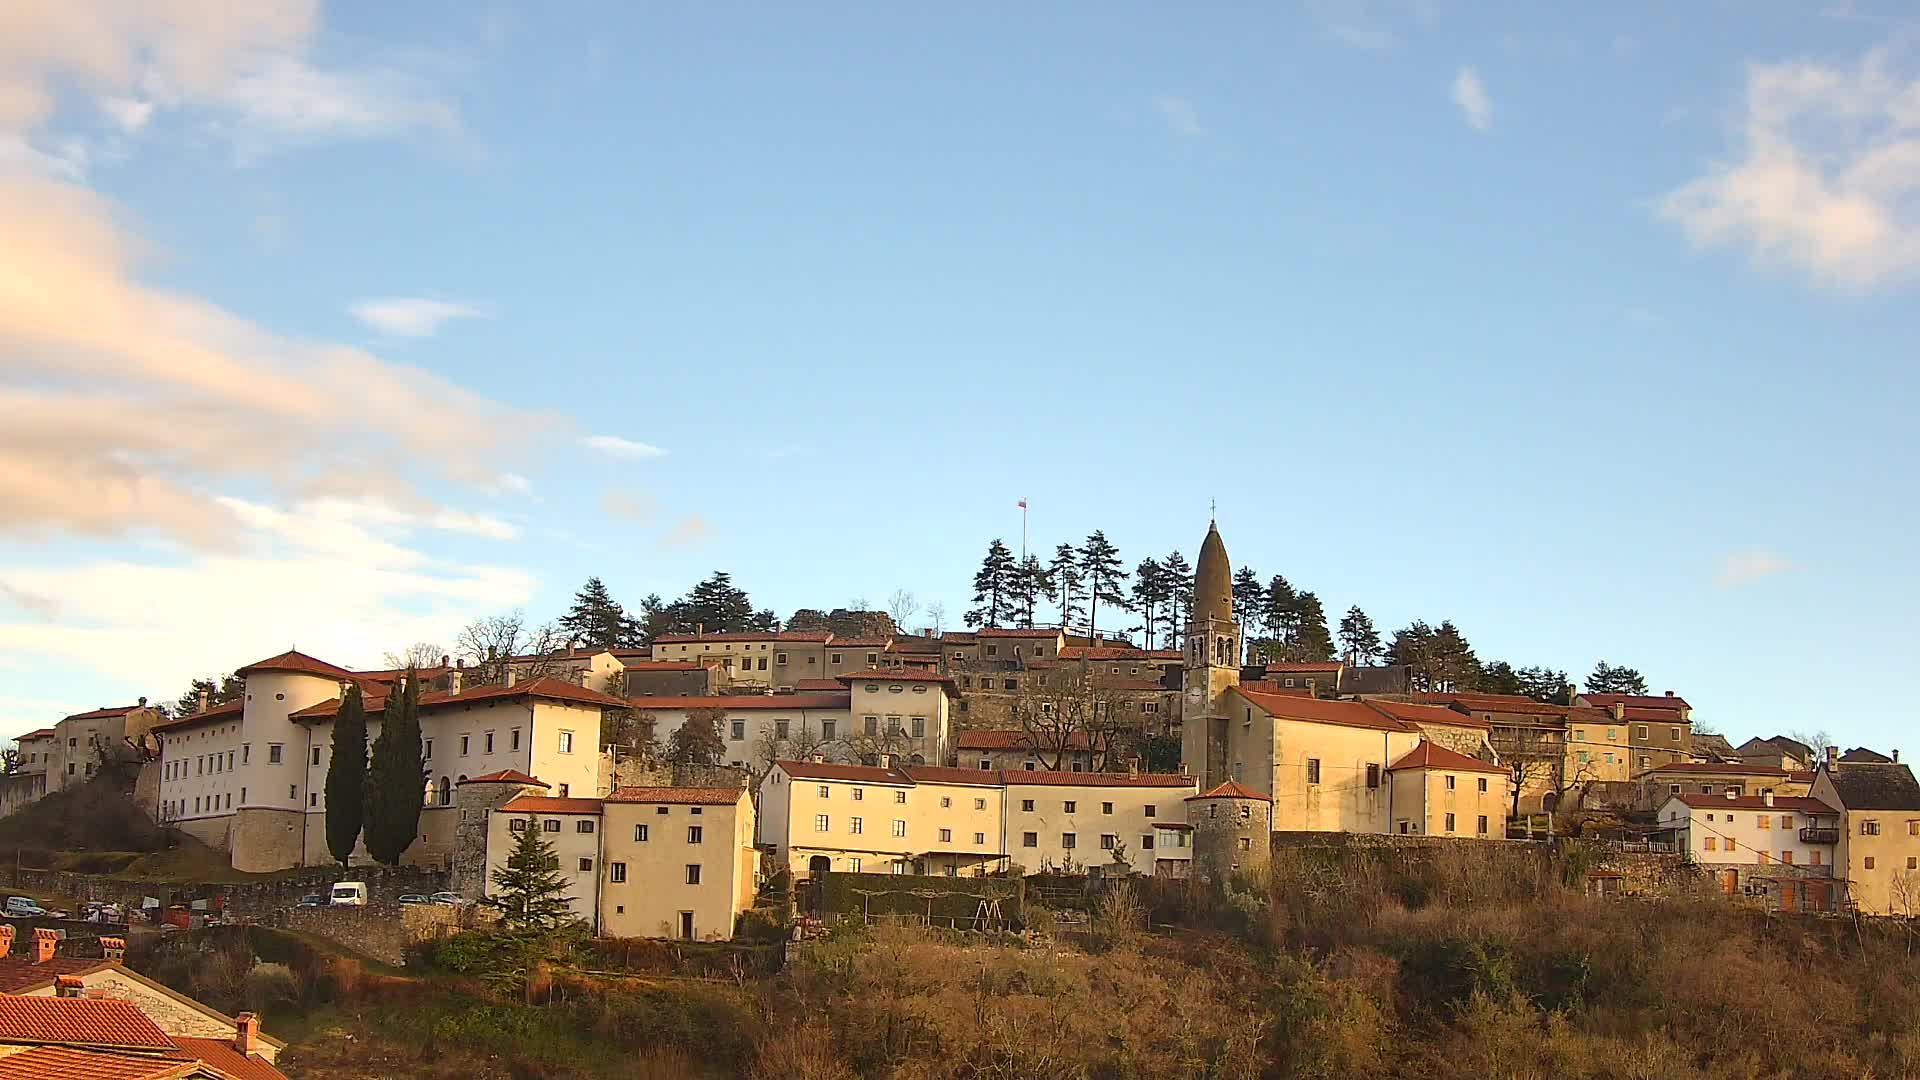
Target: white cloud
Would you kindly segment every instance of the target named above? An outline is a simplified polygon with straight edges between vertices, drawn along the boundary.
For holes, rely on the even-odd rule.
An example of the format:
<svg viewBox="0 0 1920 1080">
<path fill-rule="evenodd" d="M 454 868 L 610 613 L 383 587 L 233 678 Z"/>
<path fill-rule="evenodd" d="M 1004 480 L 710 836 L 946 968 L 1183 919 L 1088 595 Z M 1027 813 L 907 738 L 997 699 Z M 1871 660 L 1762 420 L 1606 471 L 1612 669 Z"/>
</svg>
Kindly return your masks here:
<svg viewBox="0 0 1920 1080">
<path fill-rule="evenodd" d="M 1188 138 L 1197 138 L 1205 135 L 1206 131 L 1200 122 L 1194 106 L 1183 97 L 1162 95 L 1152 98 L 1152 104 L 1175 134 Z"/>
<path fill-rule="evenodd" d="M 1782 555 L 1764 550 L 1751 550 L 1727 555 L 1721 559 L 1715 580 L 1720 587 L 1728 588 L 1785 572 L 1791 565 Z"/>
<path fill-rule="evenodd" d="M 1483 132 L 1491 129 L 1493 118 L 1493 103 L 1477 71 L 1472 66 L 1461 66 L 1450 88 L 1450 97 L 1454 104 L 1459 107 L 1467 123 L 1475 129 Z"/>
<path fill-rule="evenodd" d="M 99 101 L 100 110 L 124 133 L 133 134 L 143 129 L 151 118 L 155 108 L 154 102 L 119 96 L 106 96 Z"/>
<path fill-rule="evenodd" d="M 423 131 L 452 135 L 460 131 L 459 111 L 420 76 L 396 69 L 330 70 L 317 67 L 290 53 L 273 53 L 256 58 L 215 97 L 207 100 L 185 99 L 178 103 L 215 109 L 214 127 L 229 138 L 243 163 L 285 146 L 322 140 L 383 138 Z"/>
<path fill-rule="evenodd" d="M 1697 246 L 1744 248 L 1756 262 L 1797 267 L 1825 285 L 1859 288 L 1906 277 L 1920 269 L 1920 78 L 1888 49 L 1874 49 L 1852 67 L 1805 61 L 1749 65 L 1734 155 L 1658 200 L 1659 216 L 1681 227 Z"/>
<path fill-rule="evenodd" d="M 595 434 L 583 437 L 579 441 L 583 446 L 614 457 L 635 459 L 654 458 L 663 456 L 667 453 L 664 449 L 645 443 L 605 434 Z"/>
<path fill-rule="evenodd" d="M 483 313 L 475 307 L 463 303 L 423 298 L 368 298 L 349 305 L 349 313 L 371 328 L 390 336 L 418 338 L 432 336 L 446 323 L 455 319 L 481 317 Z"/>
<path fill-rule="evenodd" d="M 713 527 L 702 515 L 692 514 L 680 520 L 661 537 L 660 546 L 669 549 L 698 547 L 703 545 L 713 536 Z"/>
<path fill-rule="evenodd" d="M 651 522 L 658 514 L 661 508 L 657 499 L 645 493 L 611 489 L 603 493 L 600 502 L 601 510 L 610 516 L 626 519 L 643 525 Z"/>
</svg>

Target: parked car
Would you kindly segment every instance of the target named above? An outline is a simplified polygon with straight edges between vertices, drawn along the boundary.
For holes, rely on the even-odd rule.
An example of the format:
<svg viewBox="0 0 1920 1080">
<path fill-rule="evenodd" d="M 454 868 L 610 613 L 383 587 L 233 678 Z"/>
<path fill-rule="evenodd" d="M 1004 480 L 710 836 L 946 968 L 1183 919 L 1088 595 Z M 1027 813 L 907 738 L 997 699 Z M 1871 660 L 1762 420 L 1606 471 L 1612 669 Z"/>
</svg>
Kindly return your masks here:
<svg viewBox="0 0 1920 1080">
<path fill-rule="evenodd" d="M 342 881 L 334 884 L 331 889 L 329 902 L 331 906 L 366 906 L 368 899 L 368 889 L 366 883 L 358 881 Z"/>
<path fill-rule="evenodd" d="M 303 895 L 297 902 L 295 908 L 320 908 L 328 905 L 328 900 L 326 896 L 316 893 Z"/>
<path fill-rule="evenodd" d="M 46 909 L 42 907 L 32 898 L 24 896 L 8 896 L 4 904 L 4 914 L 8 917 L 42 917 L 50 914 Z"/>
<path fill-rule="evenodd" d="M 427 896 L 423 894 L 403 894 L 398 897 L 398 904 L 405 905 L 426 904 L 430 901 Z"/>
<path fill-rule="evenodd" d="M 430 899 L 431 903 L 438 905 L 459 907 L 470 903 L 456 893 L 448 891 L 442 891 L 431 894 Z"/>
</svg>

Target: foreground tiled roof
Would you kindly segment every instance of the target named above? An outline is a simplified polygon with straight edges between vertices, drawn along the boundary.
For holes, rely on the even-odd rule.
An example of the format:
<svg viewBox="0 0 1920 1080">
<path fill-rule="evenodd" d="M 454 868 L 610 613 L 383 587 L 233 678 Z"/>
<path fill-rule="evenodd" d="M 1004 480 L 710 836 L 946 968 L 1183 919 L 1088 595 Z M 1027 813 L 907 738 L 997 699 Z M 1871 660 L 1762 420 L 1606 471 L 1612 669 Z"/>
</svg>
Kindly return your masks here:
<svg viewBox="0 0 1920 1080">
<path fill-rule="evenodd" d="M 46 997 L 0 994 L 0 1042 L 100 1047 L 137 1050 L 170 1051 L 176 1048 L 169 1036 L 132 1003 L 110 999 Z"/>
<path fill-rule="evenodd" d="M 1359 701 L 1317 699 L 1309 697 L 1272 694 L 1238 688 L 1241 696 L 1277 718 L 1404 733 L 1413 730 L 1404 723 Z"/>
<path fill-rule="evenodd" d="M 459 784 L 501 782 L 535 785 L 543 787 L 551 787 L 551 785 L 528 774 L 517 770 L 506 769 L 459 781 Z"/>
<path fill-rule="evenodd" d="M 1415 703 L 1373 698 L 1362 698 L 1363 702 L 1371 707 L 1405 723 L 1442 725 L 1491 731 L 1491 724 L 1484 720 L 1440 705 Z"/>
<path fill-rule="evenodd" d="M 667 804 L 729 806 L 737 804 L 745 792 L 744 788 L 702 788 L 646 786 L 620 787 L 606 797 L 606 802 L 631 803 L 663 803 Z"/>
<path fill-rule="evenodd" d="M 937 682 L 951 685 L 954 681 L 950 676 L 934 671 L 916 668 L 888 668 L 884 669 L 868 669 L 836 675 L 836 680 L 842 683 L 849 683 L 855 681 L 876 681 Z"/>
<path fill-rule="evenodd" d="M 844 693 L 844 686 L 837 678 L 809 678 L 797 680 L 792 684 L 794 691 L 801 693 L 815 692 L 836 693 Z"/>
<path fill-rule="evenodd" d="M 628 699 L 625 704 L 637 710 L 656 709 L 696 709 L 707 708 L 729 711 L 823 709 L 846 709 L 850 707 L 850 694 L 844 690 L 836 693 L 808 693 L 745 695 L 655 697 L 641 696 Z"/>
<path fill-rule="evenodd" d="M 1193 801 L 1216 798 L 1248 799 L 1269 802 L 1273 801 L 1271 797 L 1247 787 L 1236 781 L 1228 780 L 1205 792 L 1191 796 L 1185 801 Z"/>
<path fill-rule="evenodd" d="M 1593 705 L 1605 708 L 1618 704 L 1631 708 L 1645 708 L 1672 711 L 1691 708 L 1685 699 L 1678 696 L 1660 695 L 1635 695 L 1600 693 L 1589 693 L 1579 695 L 1581 699 Z"/>
<path fill-rule="evenodd" d="M 179 1057 L 200 1061 L 237 1080 L 286 1080 L 285 1074 L 259 1054 L 242 1055 L 230 1040 L 187 1036 L 173 1036 L 180 1049 Z"/>
<path fill-rule="evenodd" d="M 775 763 L 793 778 L 837 780 L 902 785 L 910 785 L 913 780 L 899 767 L 884 767 L 795 760 L 780 760 Z"/>
<path fill-rule="evenodd" d="M 1415 748 L 1390 765 L 1389 770 L 1428 768 L 1505 774 L 1507 770 L 1497 765 L 1461 753 L 1424 739 Z"/>
<path fill-rule="evenodd" d="M 231 701 L 211 706 L 205 711 L 177 719 L 156 724 L 152 730 L 159 732 L 196 726 L 200 724 L 234 719 L 240 717 L 244 710 L 244 700 L 239 697 Z"/>
<path fill-rule="evenodd" d="M 1837 814 L 1837 810 L 1813 798 L 1775 796 L 1770 804 L 1763 797 L 1749 795 L 1732 798 L 1704 793 L 1684 793 L 1668 797 L 1679 800 L 1690 807 L 1708 810 L 1721 809 L 1764 810 L 1771 809 L 1790 810 L 1808 814 L 1831 815 Z"/>
<path fill-rule="evenodd" d="M 245 666 L 237 670 L 235 674 L 242 677 L 254 672 L 286 672 L 319 675 L 339 679 L 351 678 L 355 673 L 297 651 L 290 651 Z"/>
<path fill-rule="evenodd" d="M 61 1046 L 41 1046 L 21 1053 L 0 1058 L 0 1080 L 172 1080 L 201 1072 L 196 1060 L 185 1060 L 177 1056 L 157 1057 L 83 1049 Z M 263 1076 L 272 1080 L 285 1080 L 277 1069 Z M 255 1080 L 242 1074 L 227 1073 L 239 1080 Z"/>
<path fill-rule="evenodd" d="M 601 800 L 589 798 L 566 798 L 526 795 L 522 794 L 510 800 L 498 809 L 503 812 L 520 813 L 596 814 L 602 813 Z"/>
<path fill-rule="evenodd" d="M 938 783 L 998 787 L 1001 782 L 997 771 L 926 765 L 907 765 L 902 770 L 916 783 Z"/>
<path fill-rule="evenodd" d="M 1920 810 L 1920 786 L 1907 765 L 1893 762 L 1877 763 L 1842 763 L 1829 768 L 1828 773 L 1842 801 L 1848 810 Z"/>
<path fill-rule="evenodd" d="M 109 962 L 100 958 L 71 958 L 57 955 L 46 963 L 36 963 L 26 956 L 0 956 L 0 993 L 20 993 L 52 984 L 58 975 L 84 975 L 108 966 Z"/>
</svg>

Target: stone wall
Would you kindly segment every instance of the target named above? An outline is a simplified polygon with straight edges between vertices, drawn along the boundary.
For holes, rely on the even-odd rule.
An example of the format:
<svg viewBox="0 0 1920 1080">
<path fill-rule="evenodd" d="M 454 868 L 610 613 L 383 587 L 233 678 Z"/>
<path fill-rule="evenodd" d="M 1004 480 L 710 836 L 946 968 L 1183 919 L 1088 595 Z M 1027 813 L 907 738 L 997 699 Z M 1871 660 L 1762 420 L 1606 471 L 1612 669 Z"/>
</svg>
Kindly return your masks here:
<svg viewBox="0 0 1920 1080">
<path fill-rule="evenodd" d="M 748 786 L 750 774 L 746 769 L 721 766 L 646 761 L 642 759 L 627 757 L 618 761 L 616 771 L 609 760 L 602 763 L 603 788 L 633 786 L 743 788 Z"/>
<path fill-rule="evenodd" d="M 305 815 L 295 810 L 282 810 L 256 807 L 238 810 L 234 813 L 230 843 L 233 869 L 245 872 L 270 872 L 301 865 L 304 860 Z"/>
<path fill-rule="evenodd" d="M 1702 895 L 1707 884 L 1696 867 L 1680 854 L 1609 852 L 1587 873 L 1587 892 L 1597 895 L 1666 898 Z"/>
<path fill-rule="evenodd" d="M 407 947 L 417 942 L 441 938 L 485 920 L 486 909 L 462 908 L 428 904 L 399 905 L 385 901 L 358 908 L 284 908 L 271 912 L 261 924 L 324 938 L 365 956 L 396 966 L 404 964 Z"/>
<path fill-rule="evenodd" d="M 456 821 L 451 863 L 450 890 L 464 897 L 477 898 L 485 894 L 487 883 L 487 844 L 490 814 L 495 809 L 521 794 L 544 795 L 548 789 L 538 785 L 501 782 L 479 782 L 467 781 L 456 788 Z"/>
<path fill-rule="evenodd" d="M 20 893 L 36 896 L 56 896 L 118 903 L 137 910 L 143 897 L 153 896 L 166 905 L 204 898 L 236 919 L 259 920 L 269 912 L 292 907 L 302 896 L 312 893 L 326 894 L 336 880 L 358 880 L 367 882 L 372 903 L 392 905 L 403 892 L 427 894 L 445 888 L 446 875 L 407 868 L 356 867 L 344 872 L 335 867 L 318 867 L 277 875 L 269 880 L 241 883 L 193 882 L 142 880 L 70 872 L 0 866 L 0 882 Z"/>
</svg>

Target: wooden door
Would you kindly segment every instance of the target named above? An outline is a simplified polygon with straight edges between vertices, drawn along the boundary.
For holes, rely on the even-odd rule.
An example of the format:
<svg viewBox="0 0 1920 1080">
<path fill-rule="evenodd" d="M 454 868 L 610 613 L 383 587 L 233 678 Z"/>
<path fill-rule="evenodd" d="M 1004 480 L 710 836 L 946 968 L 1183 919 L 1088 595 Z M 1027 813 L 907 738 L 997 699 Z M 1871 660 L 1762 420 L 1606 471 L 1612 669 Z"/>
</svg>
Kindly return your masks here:
<svg viewBox="0 0 1920 1080">
<path fill-rule="evenodd" d="M 1725 869 L 1717 872 L 1719 876 L 1721 890 L 1725 896 L 1731 897 L 1736 895 L 1738 887 L 1738 871 L 1734 869 Z"/>
<path fill-rule="evenodd" d="M 1799 882 L 1793 881 L 1782 881 L 1778 883 L 1779 892 L 1778 903 L 1778 910 L 1783 913 L 1796 913 L 1799 909 L 1798 901 L 1801 886 Z"/>
<path fill-rule="evenodd" d="M 1810 881 L 1805 884 L 1807 894 L 1806 899 L 1806 908 L 1811 911 L 1822 912 L 1829 912 L 1833 908 L 1831 883 L 1822 881 Z"/>
</svg>

